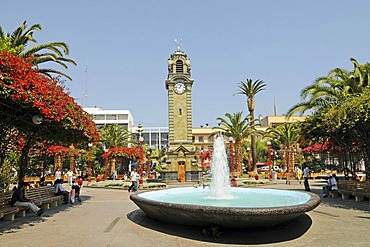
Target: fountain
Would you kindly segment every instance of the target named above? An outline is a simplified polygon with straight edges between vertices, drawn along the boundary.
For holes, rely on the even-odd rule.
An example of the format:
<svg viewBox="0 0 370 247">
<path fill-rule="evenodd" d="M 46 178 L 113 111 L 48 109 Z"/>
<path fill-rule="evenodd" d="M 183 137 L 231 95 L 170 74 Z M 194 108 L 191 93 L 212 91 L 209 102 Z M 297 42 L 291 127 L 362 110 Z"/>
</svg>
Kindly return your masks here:
<svg viewBox="0 0 370 247">
<path fill-rule="evenodd" d="M 249 188 L 239 188 L 230 186 L 230 178 L 223 136 L 220 136 L 215 139 L 211 171 L 212 177 L 211 185 L 206 187 L 184 187 L 138 193 L 130 196 L 131 200 L 150 218 L 166 222 L 184 225 L 205 226 L 216 225 L 224 227 L 233 228 L 263 227 L 276 225 L 293 219 L 318 206 L 320 202 L 320 197 L 313 193 L 288 190 Z"/>
</svg>

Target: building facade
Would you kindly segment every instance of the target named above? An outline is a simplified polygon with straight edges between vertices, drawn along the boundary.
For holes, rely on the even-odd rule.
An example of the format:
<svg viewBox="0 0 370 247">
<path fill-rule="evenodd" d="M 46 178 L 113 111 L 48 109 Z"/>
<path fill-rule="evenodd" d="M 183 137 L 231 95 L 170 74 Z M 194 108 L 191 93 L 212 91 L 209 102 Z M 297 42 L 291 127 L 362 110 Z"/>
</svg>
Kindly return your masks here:
<svg viewBox="0 0 370 247">
<path fill-rule="evenodd" d="M 101 127 L 105 125 L 116 124 L 125 126 L 124 127 L 124 128 L 131 132 L 134 125 L 134 120 L 132 115 L 130 111 L 128 110 L 103 110 L 103 109 L 99 107 L 96 107 L 92 108 L 83 108 L 88 114 L 92 115 L 93 120 L 97 126 L 97 127 Z"/>
</svg>

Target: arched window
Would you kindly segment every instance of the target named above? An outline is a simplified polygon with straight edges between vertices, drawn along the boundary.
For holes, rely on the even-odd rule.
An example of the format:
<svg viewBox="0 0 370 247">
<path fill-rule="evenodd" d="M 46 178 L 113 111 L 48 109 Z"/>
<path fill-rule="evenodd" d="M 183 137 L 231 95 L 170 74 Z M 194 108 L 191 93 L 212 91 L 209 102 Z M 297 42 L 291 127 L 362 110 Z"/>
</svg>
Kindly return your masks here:
<svg viewBox="0 0 370 247">
<path fill-rule="evenodd" d="M 177 60 L 176 63 L 176 73 L 183 73 L 183 61 L 181 60 Z"/>
</svg>

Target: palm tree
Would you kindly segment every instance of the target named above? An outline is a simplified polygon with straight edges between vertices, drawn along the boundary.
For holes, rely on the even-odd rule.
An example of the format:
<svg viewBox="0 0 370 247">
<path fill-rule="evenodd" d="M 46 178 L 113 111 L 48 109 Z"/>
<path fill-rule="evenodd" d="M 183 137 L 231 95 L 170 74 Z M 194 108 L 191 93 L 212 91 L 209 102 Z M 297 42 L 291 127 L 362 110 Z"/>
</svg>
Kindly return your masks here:
<svg viewBox="0 0 370 247">
<path fill-rule="evenodd" d="M 16 50 L 16 54 L 22 57 L 26 58 L 32 56 L 35 58 L 32 61 L 33 64 L 38 67 L 40 65 L 47 62 L 53 62 L 58 64 L 67 69 L 68 68 L 67 63 L 71 64 L 76 65 L 76 62 L 71 59 L 64 57 L 64 55 L 69 55 L 69 49 L 67 45 L 63 42 L 55 42 L 43 44 L 37 44 L 36 39 L 33 38 L 34 31 L 42 31 L 41 25 L 37 24 L 32 25 L 31 27 L 27 28 L 27 23 L 25 20 L 22 25 L 12 32 L 12 34 L 8 33 L 6 35 L 0 25 L 0 42 L 9 41 L 11 45 L 10 47 L 13 51 Z M 51 73 L 66 77 L 70 80 L 72 80 L 69 76 L 62 72 L 54 69 L 48 68 L 39 68 L 40 72 L 50 77 L 51 77 Z M 37 45 L 32 46 L 31 48 L 26 48 L 31 41 Z"/>
<path fill-rule="evenodd" d="M 298 123 L 285 123 L 287 124 L 276 126 L 278 127 L 272 128 L 268 128 L 266 131 L 266 136 L 276 140 L 282 144 L 283 150 L 282 150 L 285 155 L 285 157 L 288 157 L 288 167 L 289 172 L 293 171 L 294 169 L 294 161 L 293 154 L 294 148 L 297 144 L 299 140 L 299 134 Z M 284 164 L 284 172 L 286 169 L 286 164 Z"/>
<path fill-rule="evenodd" d="M 156 172 L 161 173 L 162 169 L 162 163 L 164 163 L 166 159 L 167 155 L 166 149 L 161 149 L 158 147 L 156 147 L 155 150 L 152 151 L 150 156 L 151 160 L 156 162 L 157 166 L 156 164 L 155 170 Z"/>
<path fill-rule="evenodd" d="M 256 94 L 265 89 L 266 85 L 263 80 L 259 80 L 259 79 L 253 82 L 251 79 L 246 79 L 246 81 L 245 82 L 241 81 L 238 85 L 239 89 L 236 94 L 241 94 L 246 96 L 247 98 L 247 106 L 249 111 L 250 121 L 252 125 L 250 126 L 254 128 L 255 124 L 254 110 L 255 108 L 255 100 L 254 98 Z M 257 156 L 256 147 L 256 138 L 255 134 L 252 134 L 251 139 L 251 143 L 252 163 L 252 167 L 253 165 L 255 172 L 257 168 L 256 165 Z"/>
<path fill-rule="evenodd" d="M 347 97 L 351 95 L 355 95 L 361 93 L 368 85 L 370 74 L 370 64 L 360 65 L 355 58 L 351 58 L 351 61 L 354 67 L 353 71 L 348 71 L 344 69 L 336 68 L 330 71 L 326 77 L 320 77 L 316 79 L 312 85 L 308 86 L 301 91 L 301 95 L 302 101 L 294 106 L 288 111 L 288 115 L 292 115 L 299 112 L 302 114 L 309 110 L 313 110 L 315 112 L 324 109 L 330 108 L 333 106 L 342 104 Z"/>
<path fill-rule="evenodd" d="M 135 140 L 132 139 L 132 135 L 123 125 L 113 124 L 111 125 L 106 125 L 102 128 L 100 130 L 100 134 L 102 135 L 103 143 L 105 144 L 106 148 L 121 147 L 126 147 L 131 143 L 135 143 Z"/>
<path fill-rule="evenodd" d="M 241 173 L 242 169 L 241 165 L 242 163 L 241 155 L 242 153 L 241 147 L 242 141 L 255 133 L 256 131 L 253 124 L 250 120 L 248 116 L 244 118 L 242 117 L 243 112 L 238 112 L 233 114 L 227 113 L 224 115 L 228 118 L 226 119 L 220 117 L 216 119 L 220 121 L 218 127 L 213 127 L 214 130 L 223 132 L 224 135 L 228 137 L 232 137 L 235 142 L 235 157 L 237 172 Z"/>
<path fill-rule="evenodd" d="M 132 134 L 122 125 L 114 124 L 112 125 L 106 125 L 102 128 L 99 131 L 102 137 L 102 142 L 105 146 L 107 148 L 122 147 L 126 147 L 131 143 L 136 143 L 132 138 Z M 112 173 L 115 169 L 116 160 L 111 158 L 110 163 L 110 167 L 109 174 L 113 174 Z"/>
</svg>

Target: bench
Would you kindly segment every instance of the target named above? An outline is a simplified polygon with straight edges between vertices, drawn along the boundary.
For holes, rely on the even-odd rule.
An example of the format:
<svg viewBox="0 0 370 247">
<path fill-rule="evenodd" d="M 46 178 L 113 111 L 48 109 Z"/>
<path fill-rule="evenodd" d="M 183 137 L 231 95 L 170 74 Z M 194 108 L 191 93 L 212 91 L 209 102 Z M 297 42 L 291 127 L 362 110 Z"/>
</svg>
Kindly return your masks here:
<svg viewBox="0 0 370 247">
<path fill-rule="evenodd" d="M 48 209 L 51 207 L 61 205 L 63 200 L 63 195 L 55 195 L 55 191 L 54 187 L 50 186 L 45 186 L 41 187 L 33 188 L 26 190 L 26 198 L 33 200 L 36 205 L 44 209 Z M 9 191 L 4 193 L 0 193 L 0 219 L 7 220 L 13 220 L 17 217 L 26 217 L 26 208 L 21 206 L 11 206 L 11 200 L 13 192 Z"/>
<path fill-rule="evenodd" d="M 54 207 L 62 204 L 63 199 L 63 195 L 55 195 L 55 188 L 52 186 L 43 186 L 36 188 L 32 188 L 26 191 L 26 197 L 29 199 L 33 200 L 36 205 L 44 209 L 49 209 L 50 207 Z"/>
<path fill-rule="evenodd" d="M 341 195 L 343 200 L 344 199 L 349 199 L 351 195 L 352 196 L 354 197 L 356 202 L 363 202 L 365 199 L 365 197 L 370 198 L 370 182 L 366 181 L 365 182 L 361 182 L 353 180 L 339 180 L 338 183 L 338 191 Z"/>
<path fill-rule="evenodd" d="M 9 192 L 1 193 L 0 194 L 0 219 L 7 220 L 14 220 L 15 218 L 15 216 L 19 216 L 24 217 L 25 215 L 25 209 L 21 207 L 15 207 L 11 206 L 11 200 L 13 192 L 11 191 L 7 191 Z"/>
</svg>

